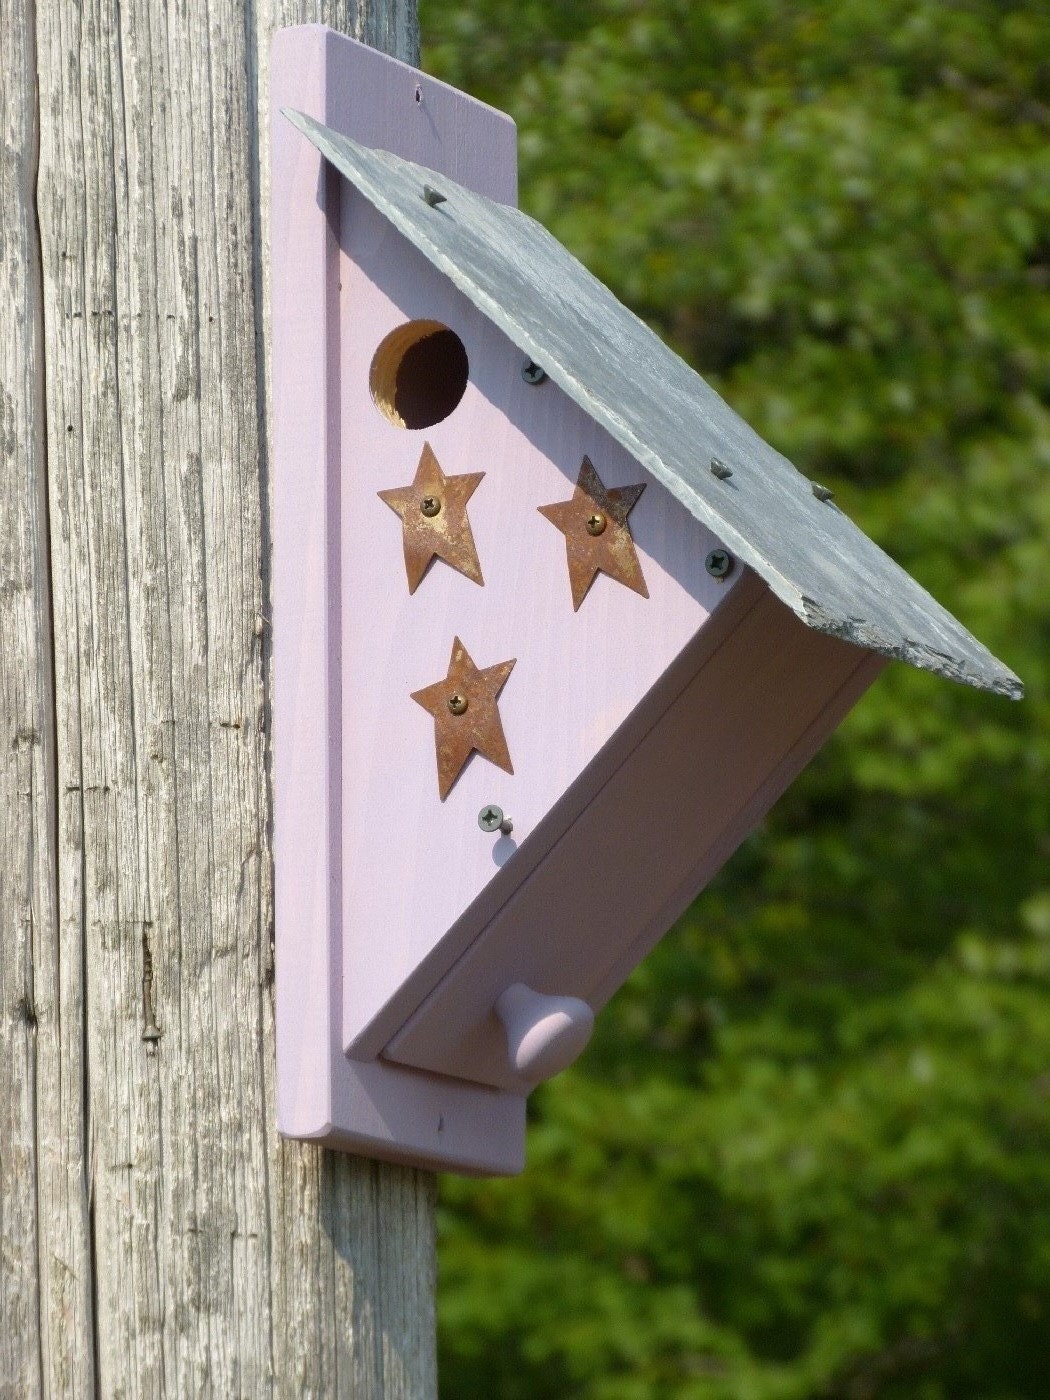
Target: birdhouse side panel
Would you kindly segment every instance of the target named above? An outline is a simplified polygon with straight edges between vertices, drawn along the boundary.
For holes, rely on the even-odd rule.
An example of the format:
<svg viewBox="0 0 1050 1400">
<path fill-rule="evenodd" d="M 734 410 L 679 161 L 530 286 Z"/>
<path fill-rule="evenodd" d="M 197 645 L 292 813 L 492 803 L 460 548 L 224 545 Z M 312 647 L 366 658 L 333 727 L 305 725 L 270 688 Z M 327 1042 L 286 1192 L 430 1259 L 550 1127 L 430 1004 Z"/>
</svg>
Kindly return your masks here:
<svg viewBox="0 0 1050 1400">
<path fill-rule="evenodd" d="M 693 678 L 530 879 L 510 900 L 389 1045 L 385 1055 L 394 1061 L 508 1089 L 524 1086 L 508 1060 L 506 1038 L 493 1010 L 504 989 L 518 982 L 545 995 L 578 997 L 597 1012 L 731 854 L 821 745 L 886 663 L 881 658 L 807 629 L 751 574 L 727 608 L 692 645 L 698 663 Z"/>
</svg>

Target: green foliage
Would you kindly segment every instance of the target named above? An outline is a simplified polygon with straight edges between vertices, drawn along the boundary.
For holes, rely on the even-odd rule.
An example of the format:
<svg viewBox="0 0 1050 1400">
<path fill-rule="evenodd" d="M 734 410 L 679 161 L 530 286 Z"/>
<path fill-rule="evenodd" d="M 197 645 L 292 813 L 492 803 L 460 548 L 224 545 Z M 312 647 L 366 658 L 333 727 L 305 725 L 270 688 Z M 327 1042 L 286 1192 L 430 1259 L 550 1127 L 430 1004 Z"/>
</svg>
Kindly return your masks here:
<svg viewBox="0 0 1050 1400">
<path fill-rule="evenodd" d="M 512 113 L 520 123 L 523 201 L 805 472 L 835 487 L 838 502 L 1025 678 L 1029 697 L 1015 706 L 893 666 L 807 773 L 607 1010 L 584 1061 L 535 1096 L 526 1176 L 504 1183 L 443 1183 L 440 1307 L 444 1395 L 512 1400 L 774 1400 L 840 1395 L 850 1400 L 1015 1400 L 1046 1396 L 1050 1325 L 1050 820 L 1050 11 L 1043 0 L 581 0 L 564 7 L 530 0 L 423 1 L 428 67 Z"/>
</svg>

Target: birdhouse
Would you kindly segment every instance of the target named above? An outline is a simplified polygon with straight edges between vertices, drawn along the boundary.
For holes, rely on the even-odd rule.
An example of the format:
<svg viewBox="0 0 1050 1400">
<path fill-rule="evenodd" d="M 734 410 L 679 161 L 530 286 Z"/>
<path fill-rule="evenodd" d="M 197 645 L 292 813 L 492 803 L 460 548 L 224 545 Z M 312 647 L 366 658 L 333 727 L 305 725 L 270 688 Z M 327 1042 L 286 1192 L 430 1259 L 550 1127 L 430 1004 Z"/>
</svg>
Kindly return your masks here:
<svg viewBox="0 0 1050 1400">
<path fill-rule="evenodd" d="M 1015 677 L 631 313 L 543 228 L 516 208 L 515 131 L 508 118 L 415 70 L 318 26 L 280 32 L 273 48 L 272 200 L 276 943 L 279 1126 L 284 1133 L 391 1159 L 474 1172 L 511 1173 L 522 1166 L 526 1095 L 580 1054 L 597 1013 L 758 822 L 892 657 L 988 691 L 1019 695 Z"/>
</svg>

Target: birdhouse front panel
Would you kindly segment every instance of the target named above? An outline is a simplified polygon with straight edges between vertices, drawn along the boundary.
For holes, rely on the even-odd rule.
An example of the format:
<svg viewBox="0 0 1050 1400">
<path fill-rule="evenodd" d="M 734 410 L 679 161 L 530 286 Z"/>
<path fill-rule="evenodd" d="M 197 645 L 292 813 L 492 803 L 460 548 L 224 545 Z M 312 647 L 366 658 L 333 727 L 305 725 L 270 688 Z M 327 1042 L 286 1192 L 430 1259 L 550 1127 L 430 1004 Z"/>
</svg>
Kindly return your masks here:
<svg viewBox="0 0 1050 1400">
<path fill-rule="evenodd" d="M 341 586 L 344 1042 L 350 1054 L 379 1053 L 428 990 L 535 868 L 556 836 L 542 822 L 738 585 L 740 569 L 718 578 L 706 561 L 720 543 L 583 410 L 529 365 L 528 358 L 347 183 L 341 203 L 340 330 Z M 497 806 L 514 824 L 507 835 L 482 830 L 478 814 Z"/>
</svg>

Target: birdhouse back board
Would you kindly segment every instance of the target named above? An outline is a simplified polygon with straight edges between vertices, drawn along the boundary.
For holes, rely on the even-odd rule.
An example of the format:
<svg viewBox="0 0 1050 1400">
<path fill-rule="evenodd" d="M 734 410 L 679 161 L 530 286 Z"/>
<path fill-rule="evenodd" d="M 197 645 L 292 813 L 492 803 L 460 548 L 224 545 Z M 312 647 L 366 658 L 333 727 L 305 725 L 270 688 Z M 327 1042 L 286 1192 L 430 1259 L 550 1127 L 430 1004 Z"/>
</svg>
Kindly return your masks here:
<svg viewBox="0 0 1050 1400">
<path fill-rule="evenodd" d="M 509 118 L 393 59 L 317 25 L 279 31 L 272 46 L 271 261 L 272 282 L 273 502 L 275 877 L 275 951 L 278 1127 L 284 1134 L 420 1166 L 500 1174 L 521 1170 L 524 1146 L 524 1099 L 372 1060 L 346 1058 L 342 1044 L 343 949 L 340 926 L 342 872 L 340 490 L 342 471 L 339 398 L 340 269 L 339 230 L 340 182 L 280 113 L 288 105 L 361 140 L 385 145 L 498 198 L 512 200 L 516 185 L 516 137 Z"/>
</svg>

